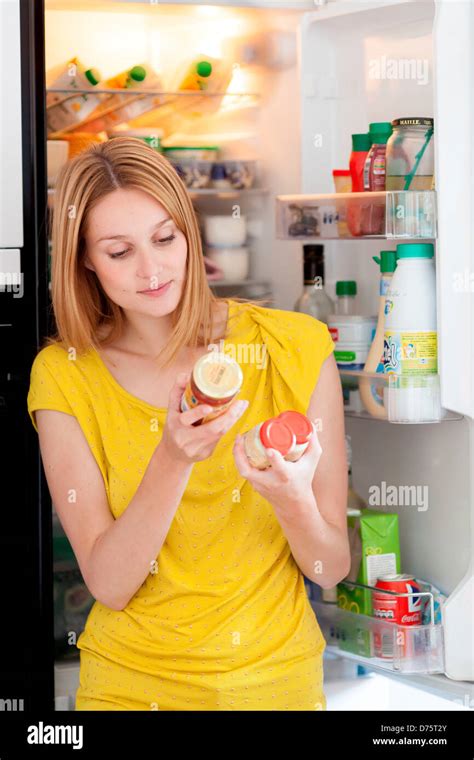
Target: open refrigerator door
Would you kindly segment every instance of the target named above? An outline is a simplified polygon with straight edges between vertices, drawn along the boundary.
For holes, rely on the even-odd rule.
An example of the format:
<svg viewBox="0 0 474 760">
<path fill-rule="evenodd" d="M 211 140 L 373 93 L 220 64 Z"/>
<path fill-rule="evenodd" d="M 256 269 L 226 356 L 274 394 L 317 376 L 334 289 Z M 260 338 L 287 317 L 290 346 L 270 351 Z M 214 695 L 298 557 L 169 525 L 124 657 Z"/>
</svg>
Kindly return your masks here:
<svg viewBox="0 0 474 760">
<path fill-rule="evenodd" d="M 334 297 L 336 281 L 358 281 L 358 314 L 369 316 L 377 313 L 377 271 L 371 260 L 383 249 L 432 246 L 436 263 L 436 327 L 439 349 L 438 368 L 426 384 L 437 398 L 430 414 L 420 414 L 419 378 L 402 386 L 390 376 L 364 373 L 364 367 L 344 369 L 345 352 L 339 354 L 343 384 L 350 393 L 361 391 L 364 383 L 380 383 L 387 408 L 385 418 L 373 416 L 369 407 L 347 407 L 346 427 L 352 438 L 354 483 L 359 494 L 369 494 L 368 506 L 380 511 L 398 514 L 401 551 L 401 572 L 427 581 L 444 592 L 439 629 L 433 628 L 432 645 L 437 654 L 437 663 L 421 665 L 421 672 L 444 674 L 450 679 L 466 682 L 474 681 L 473 492 L 472 285 L 472 167 L 466 165 L 465 156 L 472 156 L 473 115 L 471 94 L 474 62 L 470 41 L 474 27 L 473 6 L 462 2 L 391 0 L 384 2 L 330 2 L 302 18 L 300 41 L 301 131 L 302 193 L 277 197 L 277 235 L 281 240 L 324 241 L 326 252 L 326 287 Z M 389 166 L 387 157 L 387 187 L 380 192 L 334 193 L 332 172 L 349 168 L 351 134 L 367 133 L 369 124 L 411 119 L 433 124 L 434 171 L 419 184 L 410 184 L 414 173 L 389 189 Z M 372 637 L 373 617 L 359 616 L 359 621 L 346 621 L 345 634 L 359 630 L 362 641 Z M 316 600 L 318 615 L 334 631 L 331 614 L 345 615 L 339 607 Z M 400 394 L 411 394 L 414 400 L 401 414 Z M 334 648 L 351 656 L 350 648 L 333 639 Z M 361 661 L 378 662 L 370 648 Z M 420 145 L 415 169 L 427 145 Z M 403 666 L 392 661 L 387 668 L 403 670 Z M 473 689 L 467 682 L 459 688 L 469 694 Z M 420 658 L 428 653 L 420 643 Z"/>
</svg>

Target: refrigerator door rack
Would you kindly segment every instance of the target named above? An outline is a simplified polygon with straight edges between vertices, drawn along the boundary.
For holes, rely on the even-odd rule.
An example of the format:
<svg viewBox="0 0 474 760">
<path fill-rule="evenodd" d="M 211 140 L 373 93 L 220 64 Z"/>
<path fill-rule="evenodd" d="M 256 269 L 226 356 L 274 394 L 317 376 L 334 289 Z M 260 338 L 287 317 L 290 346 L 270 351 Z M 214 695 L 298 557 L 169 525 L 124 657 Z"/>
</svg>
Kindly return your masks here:
<svg viewBox="0 0 474 760">
<path fill-rule="evenodd" d="M 310 602 L 315 614 L 328 647 L 342 655 L 355 658 L 362 663 L 386 670 L 403 674 L 421 674 L 444 673 L 444 631 L 442 623 L 432 624 L 435 618 L 433 594 L 421 591 L 404 594 L 384 590 L 362 584 L 345 581 L 338 585 L 361 589 L 361 597 L 365 593 L 369 603 L 373 592 L 390 595 L 386 598 L 417 597 L 424 597 L 430 613 L 430 623 L 418 625 L 405 625 L 385 619 L 348 610 L 335 604 L 312 600 Z M 342 600 L 342 595 L 339 591 L 338 595 Z"/>
<path fill-rule="evenodd" d="M 372 373 L 361 370 L 347 370 L 339 368 L 343 390 L 350 393 L 362 391 L 361 398 L 367 395 L 363 392 L 368 389 L 370 394 L 383 399 L 384 415 L 376 416 L 365 411 L 361 402 L 360 411 L 353 410 L 345 411 L 347 415 L 352 416 L 401 424 L 424 424 L 448 421 L 462 420 L 464 416 L 441 407 L 440 397 L 440 374 L 434 374 L 407 376 L 401 376 L 394 374 Z"/>
<path fill-rule="evenodd" d="M 276 197 L 276 216 L 277 238 L 286 240 L 305 239 L 388 239 L 431 240 L 437 238 L 436 192 L 431 190 L 409 191 L 394 191 L 304 195 L 281 195 Z"/>
</svg>

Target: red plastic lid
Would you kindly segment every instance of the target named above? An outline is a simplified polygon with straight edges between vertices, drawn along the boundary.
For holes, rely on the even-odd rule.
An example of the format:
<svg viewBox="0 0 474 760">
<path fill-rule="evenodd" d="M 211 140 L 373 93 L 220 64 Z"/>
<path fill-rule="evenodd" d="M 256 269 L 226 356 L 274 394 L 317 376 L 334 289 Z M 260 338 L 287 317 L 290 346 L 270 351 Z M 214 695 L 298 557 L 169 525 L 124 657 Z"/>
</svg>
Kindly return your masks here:
<svg viewBox="0 0 474 760">
<path fill-rule="evenodd" d="M 333 176 L 350 176 L 350 170 L 348 169 L 340 170 L 336 169 L 332 171 Z"/>
<path fill-rule="evenodd" d="M 291 429 L 277 418 L 271 418 L 263 423 L 260 429 L 260 438 L 263 445 L 267 448 L 272 448 L 278 450 L 284 456 L 290 451 L 295 441 L 295 436 Z"/>
<path fill-rule="evenodd" d="M 307 416 L 299 412 L 290 410 L 282 412 L 277 418 L 280 419 L 289 427 L 295 435 L 297 444 L 303 444 L 308 442 L 312 434 L 313 430 L 311 422 Z"/>
</svg>

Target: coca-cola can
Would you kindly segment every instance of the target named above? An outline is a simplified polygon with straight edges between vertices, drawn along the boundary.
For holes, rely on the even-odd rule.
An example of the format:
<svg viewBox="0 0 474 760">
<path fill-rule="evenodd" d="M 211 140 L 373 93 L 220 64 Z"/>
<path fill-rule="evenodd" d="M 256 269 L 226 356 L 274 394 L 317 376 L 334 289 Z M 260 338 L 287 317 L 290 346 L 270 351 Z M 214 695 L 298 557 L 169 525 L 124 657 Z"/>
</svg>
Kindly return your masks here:
<svg viewBox="0 0 474 760">
<path fill-rule="evenodd" d="M 414 576 L 406 574 L 387 574 L 379 577 L 375 585 L 375 589 L 380 589 L 379 593 L 374 590 L 372 594 L 372 615 L 383 623 L 379 630 L 375 627 L 374 634 L 374 655 L 383 659 L 393 659 L 393 631 L 385 624 L 395 624 L 401 626 L 412 626 L 421 625 L 422 619 L 422 597 L 417 595 L 421 590 Z M 402 628 L 400 634 L 401 638 L 399 644 L 401 648 L 400 656 L 410 656 L 409 646 Z M 383 593 L 385 591 L 396 592 L 400 594 L 412 594 L 409 596 L 395 596 L 391 594 Z"/>
</svg>

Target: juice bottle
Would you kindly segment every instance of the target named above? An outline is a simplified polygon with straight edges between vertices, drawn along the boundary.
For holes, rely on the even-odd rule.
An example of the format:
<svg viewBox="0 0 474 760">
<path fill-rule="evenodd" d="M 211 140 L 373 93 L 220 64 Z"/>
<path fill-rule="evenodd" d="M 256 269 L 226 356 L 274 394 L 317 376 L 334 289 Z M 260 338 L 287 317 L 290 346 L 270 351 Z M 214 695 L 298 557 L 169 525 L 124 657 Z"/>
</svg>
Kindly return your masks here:
<svg viewBox="0 0 474 760">
<path fill-rule="evenodd" d="M 160 105 L 163 99 L 162 94 L 146 96 L 146 91 L 151 90 L 159 93 L 163 91 L 163 84 L 160 76 L 146 62 L 134 66 L 117 74 L 103 82 L 103 89 L 116 89 L 137 91 L 136 96 L 117 93 L 104 96 L 104 100 L 99 108 L 93 113 L 88 121 L 88 130 L 93 131 L 110 130 L 122 123 L 131 121 Z"/>
<path fill-rule="evenodd" d="M 188 64 L 184 74 L 182 74 L 177 87 L 177 91 L 188 91 L 225 92 L 230 82 L 232 75 L 232 70 L 230 66 L 225 64 L 223 60 L 204 55 L 198 57 Z"/>
<path fill-rule="evenodd" d="M 93 88 L 100 83 L 100 73 L 94 68 L 85 68 L 77 57 L 73 57 L 64 64 L 60 64 L 47 72 L 46 79 L 48 88 L 60 88 L 71 92 L 48 92 L 46 100 L 46 114 L 48 133 L 61 131 L 81 122 L 101 104 L 101 95 L 93 93 Z M 75 95 L 74 90 L 88 91 Z"/>
</svg>

